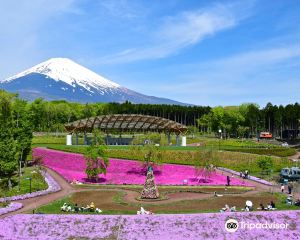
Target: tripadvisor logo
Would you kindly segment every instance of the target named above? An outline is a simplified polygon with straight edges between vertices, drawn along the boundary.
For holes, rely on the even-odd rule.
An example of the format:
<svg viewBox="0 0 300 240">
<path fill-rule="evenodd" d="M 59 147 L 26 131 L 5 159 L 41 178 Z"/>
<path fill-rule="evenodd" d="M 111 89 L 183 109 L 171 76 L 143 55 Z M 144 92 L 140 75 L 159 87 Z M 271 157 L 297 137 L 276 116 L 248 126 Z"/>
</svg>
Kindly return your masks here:
<svg viewBox="0 0 300 240">
<path fill-rule="evenodd" d="M 234 219 L 228 219 L 225 223 L 225 228 L 228 232 L 232 232 L 232 233 L 237 231 L 239 227 L 238 221 Z"/>
</svg>

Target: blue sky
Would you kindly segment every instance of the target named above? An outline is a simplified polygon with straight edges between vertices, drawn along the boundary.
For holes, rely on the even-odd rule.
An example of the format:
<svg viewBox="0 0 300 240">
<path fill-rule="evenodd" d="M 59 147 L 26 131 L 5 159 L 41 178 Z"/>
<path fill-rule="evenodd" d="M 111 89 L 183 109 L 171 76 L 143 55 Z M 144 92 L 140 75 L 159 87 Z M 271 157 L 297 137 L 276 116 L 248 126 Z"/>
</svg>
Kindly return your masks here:
<svg viewBox="0 0 300 240">
<path fill-rule="evenodd" d="M 117 1 L 111 0 L 12 0 L 0 2 L 0 78 L 3 79 L 52 57 L 67 57 L 87 67 L 101 75 L 124 86 L 145 94 L 169 98 L 183 102 L 201 105 L 235 105 L 248 102 L 254 102 L 264 106 L 268 101 L 277 104 L 299 103 L 300 77 L 300 2 L 296 0 L 275 1 L 267 0 L 216 1 L 186 0 L 155 0 L 151 1 L 121 0 Z"/>
</svg>

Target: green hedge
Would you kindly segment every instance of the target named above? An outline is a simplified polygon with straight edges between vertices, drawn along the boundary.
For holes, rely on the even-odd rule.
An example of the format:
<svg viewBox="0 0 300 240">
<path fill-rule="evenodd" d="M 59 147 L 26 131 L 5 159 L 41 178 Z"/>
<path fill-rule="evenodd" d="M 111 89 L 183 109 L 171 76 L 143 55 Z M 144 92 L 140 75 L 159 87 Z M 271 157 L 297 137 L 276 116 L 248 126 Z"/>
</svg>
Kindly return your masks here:
<svg viewBox="0 0 300 240">
<path fill-rule="evenodd" d="M 264 155 L 271 155 L 280 157 L 284 157 L 291 156 L 296 154 L 296 150 L 295 149 L 287 148 L 232 148 L 228 149 L 224 148 L 224 150 L 239 152 L 251 153 L 255 154 Z"/>
</svg>

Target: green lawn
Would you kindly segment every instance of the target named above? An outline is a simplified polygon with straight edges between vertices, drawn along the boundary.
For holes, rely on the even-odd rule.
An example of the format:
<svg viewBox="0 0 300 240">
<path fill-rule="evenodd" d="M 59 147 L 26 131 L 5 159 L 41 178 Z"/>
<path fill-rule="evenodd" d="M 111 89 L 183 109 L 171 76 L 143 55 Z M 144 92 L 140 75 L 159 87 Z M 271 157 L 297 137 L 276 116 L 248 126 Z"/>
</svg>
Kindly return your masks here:
<svg viewBox="0 0 300 240">
<path fill-rule="evenodd" d="M 21 180 L 20 185 L 20 191 L 18 183 L 19 179 L 18 175 L 15 175 L 12 180 L 13 184 L 13 188 L 11 190 L 7 190 L 6 183 L 7 182 L 3 179 L 1 182 L 0 187 L 0 197 L 20 195 L 22 194 L 29 193 L 30 191 L 30 181 L 25 178 L 27 178 L 31 177 L 32 179 L 32 185 L 31 190 L 32 192 L 47 189 L 48 186 L 43 177 L 39 172 L 37 168 L 35 167 L 29 167 L 25 168 L 23 173 L 20 179 Z"/>
<path fill-rule="evenodd" d="M 292 156 L 296 153 L 296 149 L 282 147 L 262 142 L 259 142 L 251 140 L 229 139 L 225 140 L 221 140 L 214 138 L 210 138 L 196 137 L 192 138 L 187 136 L 187 143 L 192 143 L 197 142 L 201 143 L 201 147 L 186 147 L 174 146 L 174 140 L 173 142 L 173 146 L 164 146 L 161 148 L 168 150 L 186 150 L 184 151 L 196 150 L 200 148 L 206 149 L 219 150 L 241 152 L 250 153 L 264 155 L 270 155 L 282 157 Z M 65 136 L 53 136 L 47 135 L 45 136 L 35 136 L 33 139 L 33 146 L 42 146 L 49 147 L 59 145 L 65 145 L 66 141 Z M 109 146 L 109 148 L 114 149 L 122 149 L 127 150 L 130 146 Z M 79 144 L 82 145 L 83 143 L 83 138 L 79 138 Z"/>
<path fill-rule="evenodd" d="M 217 212 L 226 204 L 237 206 L 238 211 L 243 207 L 246 200 L 249 199 L 254 202 L 255 212 L 260 203 L 262 203 L 266 206 L 272 199 L 276 204 L 277 210 L 299 210 L 300 208 L 296 206 L 290 206 L 285 203 L 286 195 L 279 193 L 270 194 L 272 193 L 263 192 L 258 194 L 245 196 L 241 195 L 232 196 L 226 196 L 219 198 L 211 198 L 209 194 L 207 199 L 191 200 L 183 200 L 171 203 L 164 203 L 164 201 L 157 202 L 154 204 L 148 202 L 132 203 L 123 200 L 124 194 L 123 192 L 116 192 L 107 196 L 106 196 L 104 191 L 100 196 L 104 198 L 96 203 L 96 207 L 98 207 L 103 211 L 102 214 L 136 214 L 136 211 L 142 206 L 159 214 L 168 213 L 194 213 L 213 212 Z M 48 214 L 75 214 L 68 212 L 63 212 L 60 210 L 62 205 L 66 203 L 74 207 L 74 204 L 79 202 L 79 206 L 86 206 L 80 203 L 82 200 L 82 196 L 89 195 L 89 193 L 81 192 L 83 193 L 76 193 L 46 205 L 40 207 L 35 211 L 38 212 Z M 88 201 L 93 201 L 96 199 L 88 196 L 87 196 Z M 96 213 L 84 212 L 80 214 L 94 214 Z"/>
</svg>

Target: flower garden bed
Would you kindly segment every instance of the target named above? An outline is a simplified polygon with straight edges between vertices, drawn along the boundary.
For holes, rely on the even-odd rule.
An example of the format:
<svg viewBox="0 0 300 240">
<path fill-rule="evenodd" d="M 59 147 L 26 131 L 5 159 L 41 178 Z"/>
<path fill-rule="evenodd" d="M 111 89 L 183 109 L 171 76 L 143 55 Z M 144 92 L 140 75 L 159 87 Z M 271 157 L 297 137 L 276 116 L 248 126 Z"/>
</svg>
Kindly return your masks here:
<svg viewBox="0 0 300 240">
<path fill-rule="evenodd" d="M 82 154 L 70 153 L 47 149 L 41 148 L 35 148 L 33 151 L 35 156 L 43 156 L 44 165 L 52 169 L 62 175 L 67 180 L 71 182 L 75 180 L 84 183 L 89 183 L 85 172 L 86 162 Z M 195 168 L 192 166 L 168 164 L 164 164 L 154 169 L 155 180 L 157 185 L 183 185 L 183 180 L 187 180 L 187 185 L 226 185 L 226 175 L 224 175 L 213 173 L 207 180 L 196 178 L 195 172 Z M 145 172 L 142 167 L 142 162 L 137 161 L 118 159 L 110 159 L 110 163 L 107 169 L 107 174 L 101 176 L 97 184 L 135 184 L 142 185 L 145 181 Z M 236 178 L 231 178 L 231 185 L 238 186 L 250 186 L 249 184 Z"/>
<path fill-rule="evenodd" d="M 275 211 L 273 212 L 250 212 L 228 213 L 181 214 L 145 215 L 57 215 L 22 214 L 11 216 L 0 220 L 0 238 L 5 240 L 12 239 L 46 239 L 50 240 L 59 239 L 157 239 L 243 239 L 300 239 L 300 211 Z M 263 224 L 267 223 L 288 224 L 287 229 L 272 228 L 274 229 L 258 228 L 254 229 L 244 228 L 240 225 L 237 231 L 233 233 L 225 231 L 225 222 L 230 218 L 236 219 L 239 223 L 243 222 L 251 224 Z"/>
<path fill-rule="evenodd" d="M 7 207 L 1 208 L 0 209 L 0 215 L 3 215 L 8 213 L 11 212 L 15 211 L 23 207 L 23 204 L 21 203 L 15 202 L 10 203 Z"/>
<path fill-rule="evenodd" d="M 49 173 L 42 171 L 41 172 L 42 176 L 44 177 L 47 184 L 48 184 L 48 188 L 45 190 L 38 191 L 21 195 L 18 195 L 10 197 L 6 197 L 0 198 L 0 202 L 13 201 L 17 200 L 21 200 L 29 198 L 31 198 L 59 191 L 61 188 L 59 184 L 53 179 Z"/>
</svg>

